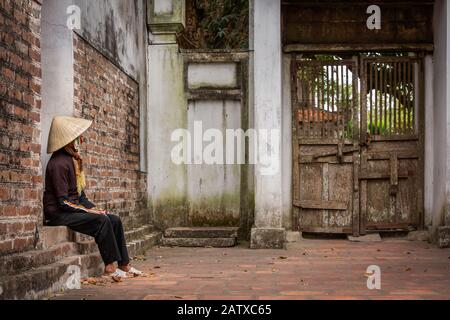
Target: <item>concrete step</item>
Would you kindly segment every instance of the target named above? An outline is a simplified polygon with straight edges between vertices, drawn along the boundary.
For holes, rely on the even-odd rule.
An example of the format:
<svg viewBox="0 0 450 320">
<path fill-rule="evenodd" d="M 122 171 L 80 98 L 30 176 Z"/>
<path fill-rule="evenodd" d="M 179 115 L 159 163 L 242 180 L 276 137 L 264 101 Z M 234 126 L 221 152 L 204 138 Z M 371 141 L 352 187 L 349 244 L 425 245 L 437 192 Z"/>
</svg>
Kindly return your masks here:
<svg viewBox="0 0 450 320">
<path fill-rule="evenodd" d="M 136 240 L 141 239 L 153 232 L 155 230 L 154 226 L 149 224 L 150 225 L 146 225 L 126 231 L 125 232 L 125 237 L 127 242 L 130 242 Z"/>
<path fill-rule="evenodd" d="M 129 253 L 130 258 L 133 258 L 139 255 L 143 254 L 148 250 L 158 244 L 159 244 L 162 236 L 162 233 L 158 231 L 154 231 L 140 239 L 131 241 L 132 242 L 127 242 L 128 253 Z"/>
<path fill-rule="evenodd" d="M 40 229 L 40 240 L 44 249 L 47 249 L 53 246 L 64 242 L 68 242 L 72 241 L 72 232 L 66 227 L 52 227 L 46 226 Z"/>
<path fill-rule="evenodd" d="M 21 272 L 53 263 L 65 257 L 78 254 L 77 245 L 72 242 L 63 242 L 46 249 L 29 251 L 5 256 L 0 259 L 0 270 L 2 270 L 2 274 L 6 274 L 13 275 Z"/>
<path fill-rule="evenodd" d="M 166 246 L 189 247 L 218 247 L 216 248 L 225 247 L 232 247 L 236 245 L 236 237 L 222 238 L 169 238 L 163 237 L 161 240 L 161 245 Z"/>
<path fill-rule="evenodd" d="M 145 235 L 138 239 L 130 240 L 132 241 L 127 241 L 127 247 L 129 252 L 129 256 L 132 258 L 136 256 L 144 253 L 145 251 L 158 244 L 161 238 L 162 234 L 161 232 L 154 231 Z M 94 240 L 92 239 L 90 240 L 84 240 L 77 243 L 80 254 L 90 254 L 95 253 L 99 254 L 98 247 Z"/>
<path fill-rule="evenodd" d="M 78 252 L 81 254 L 92 254 L 94 253 L 99 254 L 98 247 L 94 239 L 92 238 L 89 240 L 83 240 L 76 243 L 78 248 Z"/>
<path fill-rule="evenodd" d="M 169 228 L 165 230 L 164 234 L 164 238 L 210 238 L 208 239 L 215 238 L 237 238 L 238 227 L 177 227 L 175 228 Z"/>
<path fill-rule="evenodd" d="M 154 226 L 150 224 L 146 225 L 144 225 L 137 228 L 130 229 L 125 231 L 125 237 L 127 242 L 131 242 L 131 241 L 143 238 L 145 235 L 149 234 L 155 230 Z M 88 241 L 92 241 L 93 239 L 94 238 L 80 233 L 75 233 L 74 240 L 74 241 L 78 243 L 82 243 Z"/>
<path fill-rule="evenodd" d="M 381 238 L 379 233 L 371 233 L 373 234 L 368 234 L 361 236 L 355 237 L 351 235 L 347 235 L 347 239 L 350 241 L 355 242 L 377 242 L 381 241 Z"/>
<path fill-rule="evenodd" d="M 47 297 L 55 292 L 69 289 L 67 285 L 69 277 L 74 273 L 69 272 L 69 266 L 79 266 L 81 278 L 98 275 L 103 272 L 100 256 L 92 253 L 91 255 L 75 255 L 64 258 L 56 262 L 20 273 L 15 275 L 9 275 L 0 277 L 0 285 L 1 291 L 0 300 L 29 299 L 41 299 Z"/>
</svg>

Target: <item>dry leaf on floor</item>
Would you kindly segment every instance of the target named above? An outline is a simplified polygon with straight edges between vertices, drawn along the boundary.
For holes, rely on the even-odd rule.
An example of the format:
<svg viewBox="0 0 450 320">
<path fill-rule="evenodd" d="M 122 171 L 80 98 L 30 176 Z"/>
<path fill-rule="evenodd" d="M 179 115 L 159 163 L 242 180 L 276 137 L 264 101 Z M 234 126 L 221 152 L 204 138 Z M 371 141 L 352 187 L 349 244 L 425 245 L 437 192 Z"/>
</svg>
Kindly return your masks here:
<svg viewBox="0 0 450 320">
<path fill-rule="evenodd" d="M 90 285 L 88 284 L 92 285 L 96 285 L 97 283 L 97 279 L 92 277 L 88 277 L 90 278 L 87 278 L 83 280 L 82 281 L 83 284 Z"/>
<path fill-rule="evenodd" d="M 278 258 L 283 260 L 288 258 L 284 256 L 281 256 Z"/>
</svg>

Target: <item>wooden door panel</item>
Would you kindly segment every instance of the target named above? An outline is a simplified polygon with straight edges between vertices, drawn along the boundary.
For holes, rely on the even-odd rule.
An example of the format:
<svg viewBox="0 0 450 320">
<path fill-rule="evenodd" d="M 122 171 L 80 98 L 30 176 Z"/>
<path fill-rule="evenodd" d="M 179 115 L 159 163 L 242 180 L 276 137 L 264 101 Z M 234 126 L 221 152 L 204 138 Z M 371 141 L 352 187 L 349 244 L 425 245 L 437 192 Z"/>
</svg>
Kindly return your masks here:
<svg viewBox="0 0 450 320">
<path fill-rule="evenodd" d="M 293 135 L 294 139 L 293 156 L 294 161 L 293 170 L 293 204 L 294 208 L 293 223 L 294 227 L 305 232 L 352 233 L 354 225 L 354 214 L 358 215 L 359 204 L 354 205 L 355 189 L 356 156 L 359 151 L 359 142 L 357 110 L 357 78 L 351 75 L 357 71 L 356 60 L 332 60 L 328 61 L 312 60 L 297 60 L 295 56 L 292 63 L 293 89 L 292 93 L 293 101 Z"/>
<path fill-rule="evenodd" d="M 423 210 L 423 127 L 423 72 L 421 58 L 406 56 L 393 56 L 363 58 L 361 65 L 361 142 L 363 146 L 361 152 L 361 169 L 360 173 L 361 187 L 361 233 L 371 229 L 384 230 L 400 229 L 407 230 L 421 227 Z"/>
</svg>

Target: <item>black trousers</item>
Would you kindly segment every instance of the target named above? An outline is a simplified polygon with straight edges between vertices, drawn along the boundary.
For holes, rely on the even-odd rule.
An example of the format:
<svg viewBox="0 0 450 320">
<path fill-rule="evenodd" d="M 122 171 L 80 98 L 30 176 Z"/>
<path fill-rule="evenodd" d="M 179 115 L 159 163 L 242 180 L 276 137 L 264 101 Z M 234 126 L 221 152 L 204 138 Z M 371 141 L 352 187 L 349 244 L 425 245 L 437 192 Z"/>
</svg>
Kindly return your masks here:
<svg viewBox="0 0 450 320">
<path fill-rule="evenodd" d="M 66 226 L 75 231 L 94 237 L 99 249 L 103 261 L 105 265 L 117 262 L 121 265 L 126 265 L 130 262 L 126 246 L 126 242 L 122 222 L 118 216 L 110 214 L 104 215 L 80 212 L 81 213 L 63 212 L 58 212 L 50 215 L 46 214 L 47 225 L 52 226 Z"/>
</svg>

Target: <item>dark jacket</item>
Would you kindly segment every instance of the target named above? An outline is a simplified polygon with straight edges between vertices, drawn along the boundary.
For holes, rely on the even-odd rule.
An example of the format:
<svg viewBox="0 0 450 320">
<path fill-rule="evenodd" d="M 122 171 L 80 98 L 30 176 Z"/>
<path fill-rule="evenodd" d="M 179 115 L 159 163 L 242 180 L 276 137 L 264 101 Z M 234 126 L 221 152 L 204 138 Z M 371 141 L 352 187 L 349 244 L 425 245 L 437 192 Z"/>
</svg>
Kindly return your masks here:
<svg viewBox="0 0 450 320">
<path fill-rule="evenodd" d="M 58 212 L 86 212 L 86 210 L 95 207 L 87 198 L 84 191 L 79 196 L 77 189 L 75 170 L 72 156 L 62 149 L 53 153 L 47 165 L 45 177 L 45 188 L 43 200 L 44 212 L 46 218 L 49 216 Z"/>
</svg>

